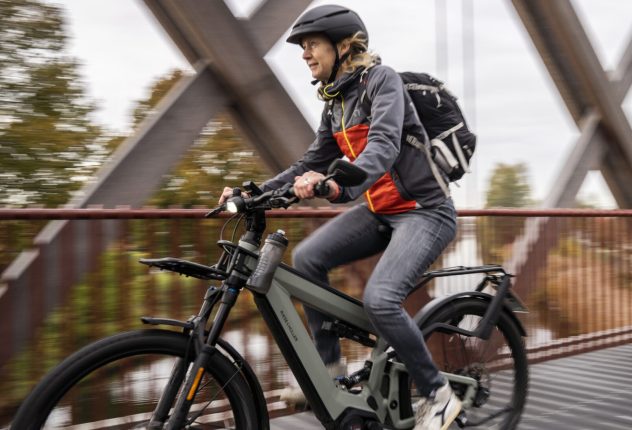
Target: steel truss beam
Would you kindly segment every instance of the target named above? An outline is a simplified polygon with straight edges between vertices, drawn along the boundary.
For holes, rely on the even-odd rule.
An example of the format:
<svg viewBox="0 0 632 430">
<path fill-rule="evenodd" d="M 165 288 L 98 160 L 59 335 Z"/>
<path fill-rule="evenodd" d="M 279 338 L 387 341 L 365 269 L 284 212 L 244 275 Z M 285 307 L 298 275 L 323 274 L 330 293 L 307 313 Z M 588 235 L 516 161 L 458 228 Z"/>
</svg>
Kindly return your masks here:
<svg viewBox="0 0 632 430">
<path fill-rule="evenodd" d="M 542 207 L 571 207 L 575 205 L 575 198 L 588 172 L 592 170 L 600 170 L 620 208 L 632 208 L 632 131 L 621 105 L 632 83 L 632 38 L 629 42 L 616 70 L 612 73 L 605 72 L 569 0 L 511 0 L 545 64 L 581 134 Z M 512 258 L 507 264 L 508 269 L 519 276 L 514 285 L 525 294 L 533 288 L 536 274 L 546 261 L 549 250 L 556 245 L 558 231 L 549 218 L 526 221 L 524 235 L 516 241 Z"/>
<path fill-rule="evenodd" d="M 561 173 L 560 177 L 544 205 L 551 207 L 558 207 L 574 198 L 588 171 L 596 169 L 609 170 L 603 160 L 611 150 L 622 157 L 629 170 L 632 165 L 632 130 L 621 105 L 632 83 L 632 39 L 629 43 L 616 71 L 610 74 L 604 71 L 569 0 L 511 0 L 523 22 L 581 133 L 578 143 Z M 628 184 L 613 182 L 608 184 L 614 194 L 627 195 Z M 617 200 L 620 207 L 632 207 L 632 199 Z M 600 145 L 607 145 L 604 149 L 591 148 Z"/>
</svg>

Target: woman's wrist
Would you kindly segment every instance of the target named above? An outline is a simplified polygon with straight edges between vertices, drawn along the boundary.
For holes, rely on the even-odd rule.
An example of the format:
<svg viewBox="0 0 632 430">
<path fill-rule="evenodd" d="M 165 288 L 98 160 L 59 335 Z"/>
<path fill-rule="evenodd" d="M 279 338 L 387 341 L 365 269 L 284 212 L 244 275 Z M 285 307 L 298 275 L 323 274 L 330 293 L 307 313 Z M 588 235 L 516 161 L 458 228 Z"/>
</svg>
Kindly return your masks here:
<svg viewBox="0 0 632 430">
<path fill-rule="evenodd" d="M 331 201 L 335 201 L 336 200 L 340 197 L 341 191 L 341 187 L 333 180 L 328 180 L 327 183 L 329 187 L 329 193 L 327 197 L 327 200 Z"/>
</svg>

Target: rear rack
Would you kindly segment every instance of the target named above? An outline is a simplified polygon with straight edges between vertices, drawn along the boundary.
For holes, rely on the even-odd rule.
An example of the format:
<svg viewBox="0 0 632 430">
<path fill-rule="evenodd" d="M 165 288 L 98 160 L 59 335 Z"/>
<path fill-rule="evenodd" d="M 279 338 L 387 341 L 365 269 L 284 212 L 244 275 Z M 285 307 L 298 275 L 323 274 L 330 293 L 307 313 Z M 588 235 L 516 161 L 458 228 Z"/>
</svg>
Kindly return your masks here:
<svg viewBox="0 0 632 430">
<path fill-rule="evenodd" d="M 469 267 L 463 266 L 457 266 L 439 269 L 434 271 L 426 272 L 421 276 L 424 281 L 427 279 L 429 280 L 437 277 L 454 276 L 470 274 L 482 273 L 502 275 L 508 275 L 507 273 L 501 265 L 491 264 L 486 265 Z"/>
<path fill-rule="evenodd" d="M 487 275 L 479 282 L 474 291 L 481 292 L 487 285 L 491 285 L 494 289 L 498 289 L 503 279 L 514 277 L 514 275 L 507 273 L 501 265 L 491 264 L 478 266 L 469 267 L 463 266 L 457 266 L 439 269 L 434 271 L 425 272 L 420 279 L 418 283 L 411 292 L 423 287 L 435 278 L 442 277 L 475 274 L 483 273 Z M 527 308 L 515 293 L 510 289 L 511 285 L 509 282 L 506 296 L 506 300 L 514 312 L 526 312 Z"/>
</svg>

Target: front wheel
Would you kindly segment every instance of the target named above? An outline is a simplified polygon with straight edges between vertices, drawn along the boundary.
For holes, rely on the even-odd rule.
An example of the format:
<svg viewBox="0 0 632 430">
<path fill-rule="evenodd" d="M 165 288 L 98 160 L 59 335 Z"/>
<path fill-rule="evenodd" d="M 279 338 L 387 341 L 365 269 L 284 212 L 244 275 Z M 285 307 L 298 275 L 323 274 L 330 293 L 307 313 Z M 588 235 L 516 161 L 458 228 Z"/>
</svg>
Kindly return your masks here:
<svg viewBox="0 0 632 430">
<path fill-rule="evenodd" d="M 478 428 L 514 429 L 518 424 L 526 401 L 528 382 L 528 365 L 522 336 L 516 322 L 508 312 L 502 312 L 488 340 L 467 336 L 442 329 L 426 332 L 435 323 L 445 323 L 469 331 L 475 331 L 488 308 L 489 302 L 474 298 L 467 298 L 446 304 L 420 326 L 426 335 L 426 341 L 434 361 L 442 372 L 474 378 L 479 384 L 473 403 L 466 411 L 467 425 Z M 463 398 L 467 386 L 451 381 L 452 387 L 456 394 Z"/>
<path fill-rule="evenodd" d="M 163 330 L 143 330 L 112 336 L 87 346 L 66 359 L 40 382 L 22 404 L 12 424 L 12 429 L 69 428 L 112 428 L 121 429 L 146 428 L 158 401 L 165 389 L 173 370 L 177 366 L 189 366 L 193 358 L 189 337 L 182 334 Z M 248 430 L 256 428 L 256 414 L 251 394 L 238 366 L 221 354 L 213 355 L 198 389 L 189 416 L 189 423 L 185 428 L 196 429 L 229 429 Z"/>
</svg>

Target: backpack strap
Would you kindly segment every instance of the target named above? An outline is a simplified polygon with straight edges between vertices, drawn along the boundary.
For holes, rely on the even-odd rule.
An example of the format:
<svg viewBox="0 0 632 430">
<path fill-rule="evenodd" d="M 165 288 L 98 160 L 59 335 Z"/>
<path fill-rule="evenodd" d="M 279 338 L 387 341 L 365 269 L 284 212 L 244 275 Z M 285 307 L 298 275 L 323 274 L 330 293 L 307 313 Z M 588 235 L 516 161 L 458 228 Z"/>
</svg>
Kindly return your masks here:
<svg viewBox="0 0 632 430">
<path fill-rule="evenodd" d="M 457 157 L 461 166 L 466 173 L 470 173 L 469 165 L 465 156 L 462 149 L 461 145 L 458 140 L 456 133 L 452 133 L 452 144 L 454 148 L 457 155 Z"/>
<path fill-rule="evenodd" d="M 442 84 L 439 86 L 435 86 L 423 84 L 413 83 L 407 83 L 403 85 L 407 91 L 416 91 L 429 92 L 432 94 L 434 94 L 437 100 L 437 108 L 441 107 L 441 98 L 439 93 L 444 89 L 444 85 Z"/>
<path fill-rule="evenodd" d="M 423 143 L 418 140 L 414 135 L 407 134 L 405 139 L 408 144 L 424 152 L 425 154 L 433 175 L 436 181 L 439 185 L 447 199 L 450 196 L 450 192 L 449 187 L 446 182 L 443 176 L 439 171 L 434 161 L 428 144 Z"/>
<path fill-rule="evenodd" d="M 465 123 L 461 122 L 460 123 L 436 136 L 435 135 L 435 139 L 443 140 L 444 139 L 451 134 L 462 128 L 464 124 Z"/>
<path fill-rule="evenodd" d="M 464 171 L 468 173 L 470 172 L 469 166 L 455 132 L 465 126 L 464 122 L 460 122 L 455 126 L 445 131 L 433 138 L 442 141 L 451 134 L 452 136 L 451 142 L 460 164 Z"/>
</svg>

